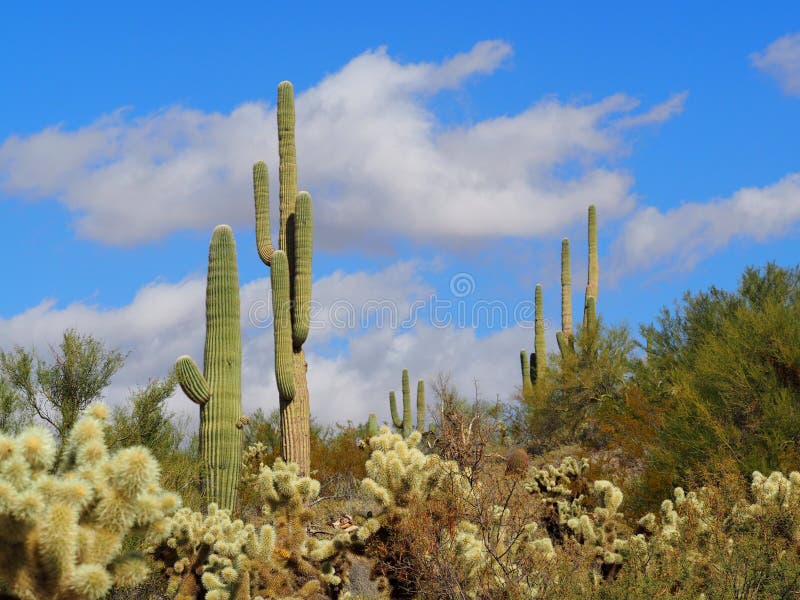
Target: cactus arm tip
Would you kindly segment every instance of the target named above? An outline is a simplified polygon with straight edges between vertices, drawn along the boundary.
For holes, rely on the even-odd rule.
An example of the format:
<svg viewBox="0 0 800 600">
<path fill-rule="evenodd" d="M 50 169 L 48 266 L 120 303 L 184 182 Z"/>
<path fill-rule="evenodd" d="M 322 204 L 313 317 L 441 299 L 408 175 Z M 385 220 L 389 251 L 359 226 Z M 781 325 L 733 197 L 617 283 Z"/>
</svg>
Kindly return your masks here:
<svg viewBox="0 0 800 600">
<path fill-rule="evenodd" d="M 257 250 L 260 258 L 267 266 L 271 265 L 274 248 L 271 239 L 269 204 L 269 182 L 268 169 L 266 163 L 258 160 L 253 167 L 253 182 L 255 209 Z"/>
<path fill-rule="evenodd" d="M 210 399 L 211 395 L 209 385 L 194 361 L 189 355 L 183 355 L 176 360 L 176 375 L 179 385 L 187 396 L 191 400 L 199 405 L 205 405 Z"/>
</svg>

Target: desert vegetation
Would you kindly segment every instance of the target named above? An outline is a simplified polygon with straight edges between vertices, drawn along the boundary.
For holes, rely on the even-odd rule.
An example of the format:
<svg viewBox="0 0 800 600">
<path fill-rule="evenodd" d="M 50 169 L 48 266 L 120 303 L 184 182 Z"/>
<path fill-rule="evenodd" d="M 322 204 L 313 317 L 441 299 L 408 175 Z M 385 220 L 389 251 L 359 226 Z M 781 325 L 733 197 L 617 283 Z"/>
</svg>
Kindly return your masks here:
<svg viewBox="0 0 800 600">
<path fill-rule="evenodd" d="M 605 323 L 601 314 L 596 208 L 588 206 L 588 276 L 580 324 L 572 321 L 571 243 L 562 241 L 562 317 L 557 352 L 546 352 L 541 285 L 535 288 L 534 350 L 520 352 L 521 380 L 516 397 L 506 402 L 467 397 L 453 386 L 444 369 L 435 381 L 418 380 L 415 417 L 408 371 L 399 366 L 403 410 L 392 390 L 383 416 L 363 415 L 363 422 L 321 426 L 315 419 L 306 381 L 312 250 L 311 195 L 298 189 L 293 88 L 285 81 L 278 89 L 280 220 L 278 248 L 270 240 L 268 166 L 258 161 L 253 170 L 257 253 L 270 270 L 274 328 L 274 361 L 279 403 L 247 415 L 242 413 L 240 321 L 236 244 L 229 226 L 217 226 L 210 241 L 206 303 L 206 344 L 202 371 L 190 356 L 180 356 L 170 374 L 133 391 L 125 405 L 110 409 L 98 401 L 126 356 L 91 336 L 69 330 L 49 357 L 18 346 L 0 352 L 0 598 L 82 600 L 121 598 L 196 600 L 424 598 L 466 599 L 627 598 L 796 598 L 800 587 L 800 267 L 748 267 L 734 292 L 713 288 L 685 296 L 634 335 L 627 326 Z M 164 405 L 177 389 L 198 406 L 200 429 L 194 433 Z"/>
</svg>

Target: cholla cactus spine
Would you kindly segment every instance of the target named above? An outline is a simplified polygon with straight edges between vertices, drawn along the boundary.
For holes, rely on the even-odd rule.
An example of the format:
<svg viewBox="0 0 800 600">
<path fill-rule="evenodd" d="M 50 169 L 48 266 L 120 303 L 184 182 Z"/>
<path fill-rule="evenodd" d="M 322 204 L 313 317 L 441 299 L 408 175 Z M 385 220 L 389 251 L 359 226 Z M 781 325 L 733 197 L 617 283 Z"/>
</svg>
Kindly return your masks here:
<svg viewBox="0 0 800 600">
<path fill-rule="evenodd" d="M 241 425 L 242 414 L 241 397 L 241 343 L 239 282 L 235 241 L 231 228 L 225 224 L 215 228 L 210 244 L 206 298 L 206 333 L 203 374 L 189 355 L 178 357 L 176 368 L 177 378 L 185 394 L 200 407 L 200 452 L 202 460 L 204 494 L 207 502 L 215 502 L 228 509 L 235 508 L 243 439 Z"/>
</svg>

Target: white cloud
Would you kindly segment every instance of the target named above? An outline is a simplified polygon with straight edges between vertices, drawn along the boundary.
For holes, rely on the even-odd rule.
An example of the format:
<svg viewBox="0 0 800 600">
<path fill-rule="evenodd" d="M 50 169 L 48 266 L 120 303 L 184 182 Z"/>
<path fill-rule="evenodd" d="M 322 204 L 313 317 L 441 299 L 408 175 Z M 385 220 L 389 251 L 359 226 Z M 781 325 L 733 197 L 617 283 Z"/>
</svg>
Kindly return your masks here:
<svg viewBox="0 0 800 600">
<path fill-rule="evenodd" d="M 678 95 L 639 116 L 632 113 L 638 102 L 620 93 L 587 105 L 546 98 L 515 115 L 500 116 L 461 127 L 445 128 L 427 106 L 428 98 L 442 90 L 462 87 L 471 76 L 493 73 L 511 53 L 511 47 L 501 41 L 484 41 L 464 53 L 438 63 L 400 64 L 381 49 L 365 52 L 297 97 L 299 183 L 314 194 L 317 247 L 326 248 L 399 236 L 441 241 L 554 233 L 583 218 L 587 201 L 594 202 L 607 218 L 621 215 L 632 209 L 632 176 L 606 164 L 626 150 L 622 129 L 661 121 L 680 111 L 685 95 Z M 248 226 L 253 219 L 250 167 L 256 159 L 266 159 L 276 174 L 277 149 L 274 106 L 257 102 L 242 104 L 228 115 L 174 107 L 141 117 L 130 117 L 123 109 L 74 131 L 57 125 L 30 135 L 8 137 L 0 147 L 0 187 L 6 195 L 37 199 L 54 197 L 74 213 L 79 235 L 111 244 L 131 244 L 156 239 L 181 228 L 207 229 L 220 222 Z"/>
<path fill-rule="evenodd" d="M 612 248 L 612 270 L 618 272 L 645 269 L 658 264 L 663 264 L 676 269 L 690 269 L 701 259 L 727 244 L 735 237 L 751 238 L 760 241 L 784 234 L 800 222 L 800 172 L 786 176 L 776 183 L 762 188 L 752 187 L 740 189 L 728 198 L 715 199 L 707 203 L 687 203 L 664 212 L 652 207 L 642 208 L 628 220 Z"/>
<path fill-rule="evenodd" d="M 498 394 L 505 400 L 510 397 L 519 381 L 517 352 L 521 346 L 532 346 L 532 331 L 518 326 L 478 339 L 472 329 L 441 327 L 420 323 L 411 328 L 375 327 L 339 329 L 327 317 L 310 335 L 306 347 L 309 368 L 308 377 L 313 415 L 323 423 L 365 420 L 369 412 L 376 412 L 381 420 L 388 418 L 387 391 L 399 388 L 401 368 L 409 368 L 412 377 L 431 381 L 439 370 L 454 372 L 454 382 L 466 393 L 471 394 L 473 376 L 479 380 L 481 391 L 491 400 Z M 167 373 L 179 355 L 188 354 L 202 362 L 205 328 L 205 278 L 194 278 L 175 283 L 154 283 L 142 289 L 128 305 L 110 310 L 77 302 L 61 308 L 50 300 L 8 319 L 0 319 L 0 339 L 6 351 L 15 345 L 36 349 L 39 354 L 49 358 L 49 347 L 58 345 L 63 330 L 73 328 L 103 340 L 108 347 L 130 352 L 124 368 L 115 376 L 106 396 L 111 404 L 121 404 L 131 388 Z M 372 274 L 338 272 L 316 281 L 314 289 L 325 316 L 336 302 L 345 299 L 357 308 L 372 300 L 396 301 L 399 314 L 407 314 L 414 299 L 426 298 L 434 291 L 421 276 L 428 266 L 404 261 Z M 243 338 L 243 405 L 248 413 L 261 406 L 267 413 L 278 406 L 274 376 L 273 327 L 251 322 L 251 307 L 262 302 L 269 292 L 269 281 L 265 278 L 243 284 L 241 294 Z M 186 415 L 196 424 L 197 408 L 178 390 L 170 401 L 170 409 Z M 331 353 L 329 343 L 337 338 L 345 341 L 339 350 Z"/>
<path fill-rule="evenodd" d="M 800 95 L 800 33 L 786 35 L 773 42 L 762 51 L 751 53 L 750 58 L 754 66 L 765 72 L 777 80 L 787 94 L 794 95 Z"/>
<path fill-rule="evenodd" d="M 624 129 L 646 125 L 663 123 L 673 117 L 682 113 L 689 94 L 687 90 L 673 95 L 669 99 L 662 103 L 656 105 L 645 113 L 621 118 L 617 122 L 617 126 Z"/>
</svg>

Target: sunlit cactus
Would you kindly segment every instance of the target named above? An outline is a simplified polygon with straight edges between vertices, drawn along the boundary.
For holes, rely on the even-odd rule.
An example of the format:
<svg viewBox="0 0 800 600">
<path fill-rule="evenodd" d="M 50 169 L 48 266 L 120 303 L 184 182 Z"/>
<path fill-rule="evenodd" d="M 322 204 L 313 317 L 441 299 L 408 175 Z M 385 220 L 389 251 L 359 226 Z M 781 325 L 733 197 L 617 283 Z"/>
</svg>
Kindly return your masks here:
<svg viewBox="0 0 800 600">
<path fill-rule="evenodd" d="M 191 357 L 184 355 L 177 360 L 176 375 L 185 394 L 200 407 L 200 454 L 202 459 L 204 495 L 207 501 L 231 509 L 235 508 L 242 454 L 241 353 L 240 305 L 238 269 L 235 242 L 232 231 L 226 224 L 216 227 L 210 243 L 206 297 L 206 333 L 203 374 Z"/>
<path fill-rule="evenodd" d="M 175 494 L 164 492 L 159 485 L 160 470 L 157 462 L 144 447 L 130 447 L 111 454 L 104 441 L 108 409 L 96 403 L 88 408 L 70 431 L 63 455 L 56 466 L 56 444 L 51 433 L 38 426 L 29 427 L 16 437 L 0 436 L 0 578 L 12 595 L 25 600 L 96 600 L 104 597 L 113 586 L 128 587 L 137 585 L 148 575 L 149 567 L 142 556 L 123 550 L 123 539 L 133 531 L 160 530 L 164 525 L 165 519 L 179 508 L 180 500 Z"/>
<path fill-rule="evenodd" d="M 274 248 L 271 237 L 269 207 L 269 180 L 266 163 L 259 161 L 253 167 L 257 250 L 261 259 L 271 270 L 272 303 L 274 314 L 275 369 L 280 405 L 281 456 L 285 460 L 299 465 L 302 473 L 310 473 L 310 412 L 308 388 L 306 378 L 307 367 L 303 346 L 309 332 L 312 273 L 311 269 L 313 244 L 311 196 L 306 192 L 298 192 L 295 132 L 295 117 L 294 94 L 292 84 L 284 80 L 278 87 L 277 115 L 279 144 L 280 220 L 278 250 Z"/>
</svg>

